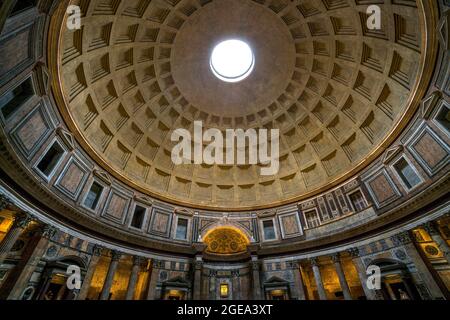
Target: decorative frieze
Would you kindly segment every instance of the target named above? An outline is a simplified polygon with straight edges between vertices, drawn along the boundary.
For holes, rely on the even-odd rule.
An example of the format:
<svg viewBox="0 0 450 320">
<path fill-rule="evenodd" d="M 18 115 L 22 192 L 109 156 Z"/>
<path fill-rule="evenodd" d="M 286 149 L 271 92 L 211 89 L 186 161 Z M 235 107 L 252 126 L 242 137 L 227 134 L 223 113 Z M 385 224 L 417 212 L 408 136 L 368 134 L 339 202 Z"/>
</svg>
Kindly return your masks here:
<svg viewBox="0 0 450 320">
<path fill-rule="evenodd" d="M 110 254 L 111 258 L 111 261 L 119 261 L 121 258 L 123 254 L 121 252 L 114 250 L 112 250 Z"/>
<path fill-rule="evenodd" d="M 407 231 L 405 231 L 391 237 L 391 239 L 394 245 L 397 246 L 401 246 L 409 243 L 412 241 L 410 233 Z"/>
<path fill-rule="evenodd" d="M 438 227 L 434 221 L 430 221 L 426 223 L 420 226 L 431 236 L 438 235 L 440 235 L 440 233 Z"/>
<path fill-rule="evenodd" d="M 2 194 L 0 194 L 0 211 L 1 211 L 8 208 L 9 207 L 13 204 L 11 200 Z"/>
<path fill-rule="evenodd" d="M 356 258 L 360 257 L 360 252 L 358 248 L 354 247 L 355 248 L 351 248 L 346 251 L 349 253 L 352 258 Z"/>
</svg>

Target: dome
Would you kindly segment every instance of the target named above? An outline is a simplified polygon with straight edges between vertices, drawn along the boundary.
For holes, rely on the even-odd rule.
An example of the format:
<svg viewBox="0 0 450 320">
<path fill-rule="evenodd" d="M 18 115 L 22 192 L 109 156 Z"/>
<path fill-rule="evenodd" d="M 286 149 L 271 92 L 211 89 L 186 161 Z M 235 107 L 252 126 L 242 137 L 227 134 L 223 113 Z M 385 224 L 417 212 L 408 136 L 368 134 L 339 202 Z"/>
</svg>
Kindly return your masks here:
<svg viewBox="0 0 450 320">
<path fill-rule="evenodd" d="M 450 220 L 449 181 L 450 157 L 450 13 L 447 0 L 97 0 L 0 0 L 0 300 L 223 300 L 347 300 L 450 300 Z M 367 280 L 379 274 L 379 288 Z"/>
<path fill-rule="evenodd" d="M 325 8 L 310 1 L 297 5 L 288 1 L 271 5 L 248 0 L 211 1 L 198 6 L 184 1 L 175 5 L 150 2 L 147 8 L 122 5 L 103 6 L 103 1 L 96 0 L 84 9 L 81 30 L 71 31 L 61 20 L 53 66 L 57 83 L 54 88 L 61 112 L 83 148 L 106 170 L 127 184 L 151 196 L 180 205 L 218 210 L 241 210 L 271 207 L 304 199 L 336 185 L 365 167 L 389 145 L 401 131 L 418 105 L 420 94 L 428 82 L 433 60 L 427 41 L 420 29 L 405 29 L 395 35 L 389 34 L 387 26 L 399 24 L 410 26 L 409 20 L 423 26 L 419 8 L 406 6 L 396 13 L 397 6 L 385 4 L 384 10 L 394 13 L 383 17 L 383 29 L 372 31 L 366 27 L 366 13 L 355 7 L 333 1 Z M 260 175 L 261 163 L 203 163 L 175 165 L 170 157 L 175 144 L 171 139 L 172 132 L 183 128 L 193 134 L 195 122 L 201 122 L 204 129 L 278 129 L 280 134 L 279 151 L 279 170 L 271 176 Z M 235 83 L 221 81 L 210 69 L 211 52 L 219 42 L 235 38 L 244 41 L 252 48 L 255 59 L 252 73 L 245 80 Z"/>
</svg>

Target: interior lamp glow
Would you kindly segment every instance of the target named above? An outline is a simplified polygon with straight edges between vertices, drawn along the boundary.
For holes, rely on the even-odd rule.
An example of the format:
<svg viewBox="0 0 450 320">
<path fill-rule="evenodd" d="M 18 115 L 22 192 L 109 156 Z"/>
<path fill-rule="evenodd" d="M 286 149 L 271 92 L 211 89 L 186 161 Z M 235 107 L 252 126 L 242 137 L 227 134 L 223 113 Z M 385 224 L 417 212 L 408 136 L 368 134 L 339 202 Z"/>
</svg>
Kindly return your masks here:
<svg viewBox="0 0 450 320">
<path fill-rule="evenodd" d="M 255 65 L 255 57 L 249 45 L 241 40 L 227 40 L 218 44 L 213 50 L 210 61 L 210 66 L 213 73 L 219 79 L 226 82 L 235 83 L 243 80 L 249 76 L 253 70 Z"/>
</svg>

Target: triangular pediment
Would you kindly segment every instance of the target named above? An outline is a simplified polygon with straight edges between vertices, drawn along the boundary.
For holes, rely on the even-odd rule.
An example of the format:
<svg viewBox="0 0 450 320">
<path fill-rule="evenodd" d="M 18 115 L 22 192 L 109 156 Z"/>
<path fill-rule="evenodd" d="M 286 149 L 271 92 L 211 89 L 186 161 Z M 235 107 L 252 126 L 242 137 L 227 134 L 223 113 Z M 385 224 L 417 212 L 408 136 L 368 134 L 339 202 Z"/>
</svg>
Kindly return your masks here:
<svg viewBox="0 0 450 320">
<path fill-rule="evenodd" d="M 193 214 L 193 212 L 184 208 L 175 208 L 174 212 L 178 214 L 189 216 L 192 216 Z"/>
<path fill-rule="evenodd" d="M 70 150 L 74 150 L 75 148 L 75 141 L 73 135 L 68 131 L 60 127 L 57 130 L 58 135 L 60 136 L 63 141 Z"/>
<path fill-rule="evenodd" d="M 274 276 L 268 279 L 268 280 L 264 282 L 265 285 L 272 284 L 270 285 L 275 284 L 279 284 L 283 285 L 288 283 L 287 281 L 283 279 L 276 276 Z"/>
<path fill-rule="evenodd" d="M 183 277 L 179 276 L 172 278 L 166 281 L 164 284 L 170 286 L 184 287 L 188 287 L 190 285 Z"/>
<path fill-rule="evenodd" d="M 429 118 L 432 113 L 434 108 L 438 102 L 441 98 L 442 97 L 440 92 L 437 91 L 432 94 L 423 100 L 421 106 L 421 114 L 424 119 L 429 119 Z"/>
<path fill-rule="evenodd" d="M 449 42 L 450 26 L 450 11 L 447 11 L 444 16 L 441 20 L 438 27 L 440 41 L 442 42 L 442 46 L 446 49 L 448 50 L 450 46 Z"/>
<path fill-rule="evenodd" d="M 112 182 L 109 176 L 106 172 L 99 170 L 94 170 L 94 175 L 101 179 L 101 180 L 111 186 Z"/>
<path fill-rule="evenodd" d="M 391 160 L 403 150 L 403 146 L 399 145 L 392 147 L 387 150 L 384 155 L 383 162 L 385 164 L 389 163 Z"/>
<path fill-rule="evenodd" d="M 137 202 L 140 202 L 150 206 L 154 205 L 153 204 L 153 200 L 145 196 L 135 195 L 134 198 Z"/>
</svg>

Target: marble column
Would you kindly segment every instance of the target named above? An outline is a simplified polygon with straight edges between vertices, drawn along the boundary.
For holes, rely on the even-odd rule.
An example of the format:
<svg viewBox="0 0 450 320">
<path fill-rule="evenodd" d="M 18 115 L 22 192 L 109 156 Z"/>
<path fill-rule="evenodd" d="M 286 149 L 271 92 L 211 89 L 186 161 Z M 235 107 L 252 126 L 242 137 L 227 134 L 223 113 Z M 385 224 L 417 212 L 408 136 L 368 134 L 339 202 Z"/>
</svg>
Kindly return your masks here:
<svg viewBox="0 0 450 320">
<path fill-rule="evenodd" d="M 341 289 L 342 289 L 345 301 L 346 300 L 352 300 L 351 292 L 350 291 L 343 269 L 340 258 L 340 255 L 341 254 L 337 253 L 333 255 L 332 254 L 332 258 L 335 269 L 337 273 Z"/>
<path fill-rule="evenodd" d="M 450 264 L 450 248 L 446 240 L 442 236 L 439 230 L 438 224 L 433 221 L 431 221 L 421 226 L 428 233 L 432 239 L 437 245 L 440 250 L 443 254 L 448 264 Z"/>
<path fill-rule="evenodd" d="M 262 300 L 263 298 L 261 290 L 260 271 L 260 263 L 257 256 L 251 256 L 251 262 L 252 278 L 253 282 L 252 283 L 253 295 L 253 299 L 256 300 Z"/>
<path fill-rule="evenodd" d="M 151 270 L 148 281 L 148 287 L 146 300 L 155 300 L 156 298 L 156 289 L 159 278 L 159 274 L 164 265 L 164 261 L 157 260 L 152 258 L 151 263 Z"/>
<path fill-rule="evenodd" d="M 111 254 L 111 260 L 105 280 L 103 286 L 101 294 L 99 300 L 108 300 L 116 271 L 121 257 L 121 253 L 117 251 L 112 251 Z"/>
<path fill-rule="evenodd" d="M 391 237 L 393 244 L 399 247 L 403 247 L 405 250 L 407 255 L 411 260 L 414 264 L 417 270 L 420 279 L 422 283 L 417 285 L 423 285 L 428 289 L 428 293 L 431 295 L 430 299 L 439 299 L 446 298 L 443 290 L 447 290 L 445 287 L 442 291 L 439 286 L 430 269 L 428 268 L 433 268 L 428 265 L 423 259 L 420 253 L 417 249 L 414 243 L 414 239 L 411 233 L 406 231 Z"/>
<path fill-rule="evenodd" d="M 48 247 L 49 240 L 54 236 L 57 231 L 55 227 L 48 225 L 42 225 L 35 230 L 31 240 L 30 241 L 34 247 L 31 253 L 27 257 L 23 257 L 23 259 L 16 268 L 19 270 L 18 273 L 17 280 L 14 284 L 8 296 L 8 300 L 19 300 L 24 290 L 27 286 L 41 259 L 44 255 Z M 34 246 L 33 241 L 35 244 Z"/>
<path fill-rule="evenodd" d="M 310 263 L 311 263 L 318 292 L 320 300 L 327 300 L 327 297 L 325 289 L 323 283 L 321 275 L 320 270 L 318 259 L 319 258 L 315 257 L 310 259 Z"/>
<path fill-rule="evenodd" d="M 85 300 L 87 297 L 96 268 L 99 261 L 101 257 L 102 252 L 102 248 L 100 246 L 96 245 L 93 248 L 92 255 L 85 275 L 83 279 L 83 282 L 78 295 L 77 296 L 77 300 Z"/>
<path fill-rule="evenodd" d="M 2 264 L 9 254 L 12 248 L 25 228 L 27 227 L 32 220 L 30 215 L 26 213 L 19 212 L 14 216 L 14 220 L 10 228 L 0 244 L 0 264 Z"/>
<path fill-rule="evenodd" d="M 130 276 L 125 300 L 133 300 L 137 282 L 139 273 L 143 260 L 142 258 L 138 256 L 134 256 L 133 259 L 133 265 Z"/>
<path fill-rule="evenodd" d="M 195 257 L 194 268 L 194 276 L 193 295 L 193 299 L 196 300 L 200 300 L 201 298 L 202 275 L 203 267 L 203 260 L 202 255 L 198 255 Z"/>
<path fill-rule="evenodd" d="M 242 298 L 241 299 L 240 280 L 240 273 L 239 269 L 237 270 L 233 270 L 231 274 L 232 276 L 233 295 L 232 298 L 234 300 L 241 300 Z"/>
<path fill-rule="evenodd" d="M 379 296 L 377 294 L 376 290 L 372 290 L 368 288 L 368 276 L 366 270 L 366 268 L 360 256 L 360 253 L 358 248 L 352 248 L 348 250 L 348 251 L 351 257 L 352 257 L 352 261 L 357 271 L 359 279 L 367 300 L 379 300 Z"/>
<path fill-rule="evenodd" d="M 217 298 L 216 289 L 217 291 L 216 284 L 217 270 L 209 270 L 209 298 L 212 300 L 216 300 Z"/>
<path fill-rule="evenodd" d="M 306 300 L 305 286 L 304 283 L 301 271 L 301 266 L 300 262 L 297 261 L 292 263 L 292 267 L 294 278 L 294 290 L 296 294 L 296 298 L 299 300 Z"/>
</svg>

